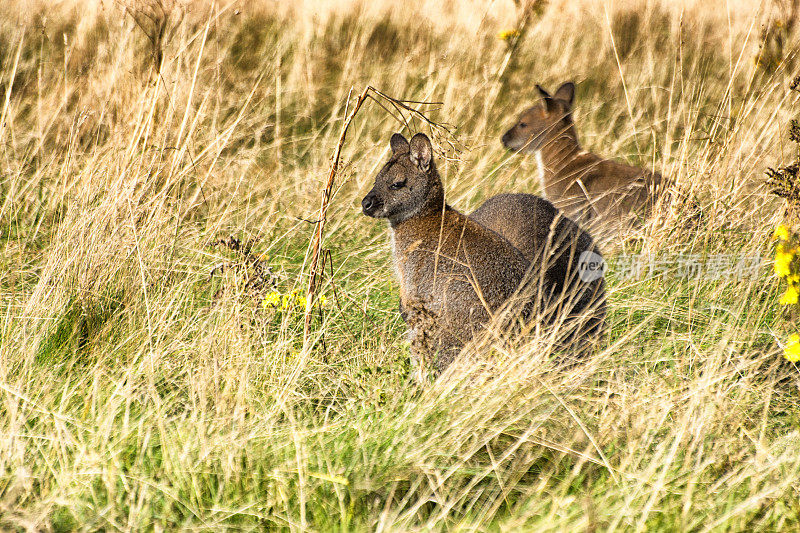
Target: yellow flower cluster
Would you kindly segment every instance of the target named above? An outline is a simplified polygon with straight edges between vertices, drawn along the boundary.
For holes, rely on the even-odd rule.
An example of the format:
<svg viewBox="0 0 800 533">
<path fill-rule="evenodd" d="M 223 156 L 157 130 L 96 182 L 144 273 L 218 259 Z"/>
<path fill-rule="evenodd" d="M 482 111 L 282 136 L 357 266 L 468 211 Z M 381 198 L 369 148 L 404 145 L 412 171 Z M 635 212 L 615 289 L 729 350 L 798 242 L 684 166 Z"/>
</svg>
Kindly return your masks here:
<svg viewBox="0 0 800 533">
<path fill-rule="evenodd" d="M 788 241 L 790 237 L 789 228 L 784 224 L 780 224 L 776 229 L 773 235 L 773 239 L 778 239 L 782 241 Z"/>
<path fill-rule="evenodd" d="M 280 309 L 286 310 L 292 308 L 305 308 L 307 301 L 306 295 L 301 294 L 300 289 L 295 289 L 288 293 L 282 293 L 274 291 L 266 295 L 262 303 L 262 307 Z M 323 294 L 316 299 L 320 306 L 324 307 L 327 303 L 327 299 Z"/>
<path fill-rule="evenodd" d="M 503 30 L 498 33 L 498 38 L 504 41 L 508 41 L 517 37 L 520 35 L 520 31 L 516 29 L 511 29 L 507 30 Z"/>
<path fill-rule="evenodd" d="M 789 285 L 784 295 L 780 298 L 779 303 L 783 305 L 792 305 L 797 304 L 800 294 L 796 285 Z"/>
<path fill-rule="evenodd" d="M 784 348 L 784 355 L 786 359 L 792 362 L 800 362 L 800 335 L 796 333 L 791 335 L 790 335 L 786 345 Z"/>
<path fill-rule="evenodd" d="M 773 235 L 773 239 L 778 240 L 773 268 L 777 276 L 786 280 L 788 285 L 786 291 L 778 301 L 783 305 L 796 305 L 800 299 L 800 271 L 797 267 L 795 259 L 799 257 L 796 238 L 785 224 L 781 224 L 776 229 Z M 800 334 L 795 333 L 790 335 L 784 349 L 784 357 L 788 360 L 794 362 L 800 361 Z"/>
<path fill-rule="evenodd" d="M 798 257 L 798 249 L 791 244 L 792 236 L 788 227 L 782 223 L 776 229 L 772 237 L 779 241 L 776 247 L 775 258 L 773 266 L 774 272 L 780 277 L 785 279 L 788 284 L 787 290 L 781 298 L 779 302 L 783 305 L 792 305 L 797 304 L 800 297 L 800 287 L 797 286 L 800 282 L 800 272 L 795 268 L 793 269 L 794 260 Z"/>
</svg>

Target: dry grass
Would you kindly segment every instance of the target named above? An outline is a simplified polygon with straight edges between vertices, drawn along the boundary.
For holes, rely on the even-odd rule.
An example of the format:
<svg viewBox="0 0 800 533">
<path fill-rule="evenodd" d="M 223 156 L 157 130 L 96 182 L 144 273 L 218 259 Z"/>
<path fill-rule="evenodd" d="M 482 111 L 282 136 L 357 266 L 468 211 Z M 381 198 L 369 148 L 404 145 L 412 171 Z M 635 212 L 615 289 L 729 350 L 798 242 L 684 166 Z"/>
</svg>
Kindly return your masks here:
<svg viewBox="0 0 800 533">
<path fill-rule="evenodd" d="M 770 229 L 780 220 L 781 207 L 764 184 L 764 171 L 792 159 L 785 135 L 798 103 L 788 88 L 796 58 L 783 36 L 779 60 L 758 66 L 761 26 L 784 17 L 781 2 L 659 2 L 569 3 L 553 0 L 530 20 L 512 58 L 496 33 L 514 27 L 521 12 L 513 2 L 428 2 L 415 8 L 393 2 L 322 2 L 174 3 L 181 11 L 163 31 L 160 75 L 155 75 L 152 42 L 117 3 L 13 1 L 0 6 L 0 451 L 0 530 L 266 529 L 357 530 L 771 530 L 800 528 L 800 447 L 797 369 L 781 360 L 781 342 L 789 328 L 777 303 L 778 291 L 766 261 L 756 276 L 688 279 L 672 274 L 629 280 L 611 268 L 608 344 L 584 366 L 559 371 L 538 339 L 463 362 L 423 390 L 412 386 L 384 226 L 359 214 L 359 202 L 387 154 L 389 135 L 404 126 L 369 100 L 350 126 L 331 200 L 322 248 L 328 251 L 317 290 L 328 302 L 310 323 L 311 343 L 304 349 L 301 305 L 278 311 L 261 304 L 274 281 L 282 294 L 307 285 L 306 252 L 349 96 L 369 85 L 399 99 L 442 102 L 426 114 L 455 128 L 452 144 L 438 138 L 440 167 L 452 205 L 466 211 L 495 192 L 538 190 L 534 160 L 508 155 L 497 140 L 518 111 L 534 99 L 534 83 L 578 82 L 576 121 L 586 148 L 658 169 L 703 208 L 701 221 L 687 225 L 681 205 L 666 205 L 651 226 L 608 253 L 770 255 Z M 208 244 L 231 237 L 255 243 L 244 253 Z M 425 122 L 411 119 L 410 128 L 428 131 Z"/>
</svg>

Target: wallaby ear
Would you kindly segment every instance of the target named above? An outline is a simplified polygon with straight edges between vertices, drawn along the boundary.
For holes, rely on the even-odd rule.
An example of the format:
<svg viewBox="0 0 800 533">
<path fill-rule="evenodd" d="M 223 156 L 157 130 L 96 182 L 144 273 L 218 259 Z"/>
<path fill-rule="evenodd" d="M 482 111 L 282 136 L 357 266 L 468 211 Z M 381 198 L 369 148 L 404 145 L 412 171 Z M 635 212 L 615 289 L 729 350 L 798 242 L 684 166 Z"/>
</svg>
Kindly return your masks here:
<svg viewBox="0 0 800 533">
<path fill-rule="evenodd" d="M 410 145 L 410 159 L 422 171 L 426 172 L 430 169 L 432 160 L 432 146 L 430 140 L 424 133 L 417 133 L 411 138 Z"/>
<path fill-rule="evenodd" d="M 537 84 L 535 86 L 541 97 L 547 99 L 547 98 L 551 98 L 551 96 L 541 85 Z"/>
<path fill-rule="evenodd" d="M 390 146 L 393 154 L 408 152 L 409 150 L 409 143 L 403 135 L 398 133 L 394 133 L 390 140 Z"/>
<path fill-rule="evenodd" d="M 543 100 L 546 106 L 546 109 L 548 113 L 557 111 L 557 107 L 551 95 L 544 88 L 537 84 L 536 88 Z"/>
<path fill-rule="evenodd" d="M 575 92 L 575 84 L 571 82 L 567 82 L 562 84 L 554 94 L 553 98 L 558 99 L 565 101 L 570 105 L 573 103 Z"/>
</svg>

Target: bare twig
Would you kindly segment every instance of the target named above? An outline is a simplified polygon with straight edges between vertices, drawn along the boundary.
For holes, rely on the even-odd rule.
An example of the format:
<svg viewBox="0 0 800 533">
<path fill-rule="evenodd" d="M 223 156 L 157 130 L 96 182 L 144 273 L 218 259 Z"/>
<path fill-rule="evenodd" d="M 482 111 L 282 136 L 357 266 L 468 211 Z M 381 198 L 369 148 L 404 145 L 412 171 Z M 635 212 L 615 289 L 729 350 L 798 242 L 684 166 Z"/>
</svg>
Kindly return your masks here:
<svg viewBox="0 0 800 533">
<path fill-rule="evenodd" d="M 321 243 L 327 212 L 334 183 L 339 164 L 341 151 L 350 124 L 366 99 L 370 89 L 369 85 L 362 92 L 358 98 L 354 107 L 350 114 L 346 119 L 343 125 L 339 140 L 336 146 L 331 169 L 322 197 L 318 220 L 315 231 L 309 246 L 312 255 L 309 282 L 307 291 L 304 327 L 304 350 L 308 347 L 308 335 L 315 294 Z"/>
<path fill-rule="evenodd" d="M 441 105 L 441 102 L 426 102 L 399 100 L 385 94 L 371 86 L 366 86 L 358 97 L 352 110 L 347 116 L 342 126 L 342 130 L 334 152 L 331 169 L 322 196 L 314 233 L 309 243 L 307 254 L 311 256 L 310 273 L 307 291 L 304 327 L 304 349 L 308 349 L 310 323 L 315 300 L 318 278 L 321 274 L 320 267 L 321 244 L 329 206 L 337 173 L 339 168 L 341 152 L 345 141 L 349 126 L 364 103 L 368 98 L 378 102 L 388 114 L 408 127 L 408 122 L 403 112 L 404 111 L 428 124 L 432 133 L 438 130 L 445 131 L 445 141 L 456 150 L 452 137 L 451 129 L 447 126 L 433 121 L 419 110 L 408 105 L 407 102 L 422 105 Z M 397 110 L 403 120 L 401 120 L 375 97 L 382 99 Z"/>
<path fill-rule="evenodd" d="M 150 42 L 154 69 L 157 76 L 160 72 L 163 59 L 164 46 L 169 39 L 169 28 L 173 23 L 173 15 L 178 12 L 175 18 L 180 19 L 183 10 L 175 10 L 180 4 L 175 0 L 116 0 L 131 17 Z"/>
</svg>

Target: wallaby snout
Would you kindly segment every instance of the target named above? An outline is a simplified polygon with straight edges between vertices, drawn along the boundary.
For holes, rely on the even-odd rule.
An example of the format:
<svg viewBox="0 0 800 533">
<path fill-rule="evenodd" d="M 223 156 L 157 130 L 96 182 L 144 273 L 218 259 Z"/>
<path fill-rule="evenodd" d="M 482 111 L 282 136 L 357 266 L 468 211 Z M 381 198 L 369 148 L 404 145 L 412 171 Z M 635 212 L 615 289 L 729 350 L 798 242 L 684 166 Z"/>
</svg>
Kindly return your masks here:
<svg viewBox="0 0 800 533">
<path fill-rule="evenodd" d="M 527 151 L 535 151 L 535 148 L 532 148 L 535 143 L 533 138 L 520 133 L 516 124 L 515 126 L 511 128 L 502 136 L 501 140 L 504 147 L 515 152 Z M 529 150 L 524 149 L 529 148 Z"/>
<path fill-rule="evenodd" d="M 371 191 L 363 198 L 361 203 L 362 209 L 363 214 L 367 216 L 373 217 L 377 217 L 377 212 L 380 208 L 382 203 L 379 199 L 376 194 Z"/>
<path fill-rule="evenodd" d="M 509 149 L 515 149 L 511 146 L 513 139 L 512 131 L 513 129 L 509 130 L 502 136 L 501 141 L 504 146 L 505 147 Z"/>
</svg>

